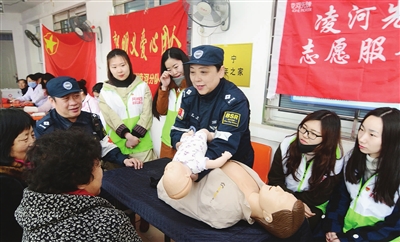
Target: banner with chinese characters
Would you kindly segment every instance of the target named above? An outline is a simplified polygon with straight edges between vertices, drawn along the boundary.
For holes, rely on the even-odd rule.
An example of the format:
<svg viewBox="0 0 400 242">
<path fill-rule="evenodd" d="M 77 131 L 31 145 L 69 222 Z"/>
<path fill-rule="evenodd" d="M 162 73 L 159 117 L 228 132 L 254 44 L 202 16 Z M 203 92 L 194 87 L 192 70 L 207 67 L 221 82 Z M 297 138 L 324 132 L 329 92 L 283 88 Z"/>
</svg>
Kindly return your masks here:
<svg viewBox="0 0 400 242">
<path fill-rule="evenodd" d="M 398 0 L 358 0 L 350 1 L 346 0 L 328 1 L 303 1 L 290 0 L 286 1 L 278 1 L 277 23 L 276 24 L 271 74 L 268 93 L 268 98 L 272 98 L 276 93 L 300 96 L 345 100 L 396 103 L 400 103 L 400 8 Z"/>
<path fill-rule="evenodd" d="M 86 86 L 89 93 L 91 93 L 92 88 L 96 81 L 96 48 L 95 41 L 87 42 L 78 37 L 76 33 L 66 33 L 64 34 L 53 32 L 48 29 L 43 25 L 42 26 L 43 40 L 42 40 L 44 51 L 45 71 L 52 74 L 55 76 L 70 76 L 74 78 L 78 81 L 82 79 L 86 80 Z"/>
<path fill-rule="evenodd" d="M 112 16 L 109 18 L 111 34 L 112 48 L 119 48 L 125 50 L 130 57 L 133 67 L 133 72 L 141 77 L 143 81 L 148 83 L 153 95 L 155 94 L 159 81 L 161 57 L 165 50 L 173 46 L 180 48 L 187 54 L 187 14 L 185 13 L 181 1 L 177 2 L 127 14 Z"/>
<path fill-rule="evenodd" d="M 234 44 L 220 45 L 216 45 L 224 50 L 224 59 L 225 75 L 228 80 L 236 84 L 237 86 L 248 87 L 250 86 L 250 77 L 252 53 L 252 43 L 246 44 Z"/>
</svg>

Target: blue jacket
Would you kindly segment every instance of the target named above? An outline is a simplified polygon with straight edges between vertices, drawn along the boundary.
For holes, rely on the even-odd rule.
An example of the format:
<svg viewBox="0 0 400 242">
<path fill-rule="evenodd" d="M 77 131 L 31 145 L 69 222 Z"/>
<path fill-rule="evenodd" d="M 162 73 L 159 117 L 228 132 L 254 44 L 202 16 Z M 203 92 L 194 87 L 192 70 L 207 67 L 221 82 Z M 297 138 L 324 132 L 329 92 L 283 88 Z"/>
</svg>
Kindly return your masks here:
<svg viewBox="0 0 400 242">
<path fill-rule="evenodd" d="M 48 114 L 36 123 L 35 133 L 35 137 L 38 138 L 46 133 L 50 133 L 57 129 L 67 130 L 74 127 L 82 129 L 89 134 L 92 134 L 100 140 L 102 140 L 105 136 L 103 127 L 99 117 L 97 114 L 90 113 L 82 111 L 75 122 L 72 122 L 58 114 L 54 108 Z M 101 159 L 112 162 L 120 165 L 125 166 L 123 162 L 128 156 L 122 154 L 119 148 L 115 146 L 116 147 L 109 150 Z M 102 146 L 105 145 L 101 141 Z"/>
<path fill-rule="evenodd" d="M 183 94 L 182 101 L 175 123 L 171 131 L 171 143 L 176 149 L 176 143 L 180 141 L 181 135 L 185 132 L 192 126 L 197 130 L 204 128 L 211 132 L 215 132 L 215 137 L 212 141 L 208 143 L 208 148 L 205 156 L 211 159 L 215 159 L 221 156 L 224 151 L 228 151 L 233 155 L 231 159 L 241 162 L 252 168 L 254 157 L 254 152 L 251 145 L 249 125 L 250 119 L 250 111 L 248 99 L 239 88 L 231 82 L 222 77 L 219 84 L 211 93 L 204 95 L 200 95 L 194 87 L 190 87 L 185 90 Z M 199 173 L 199 180 L 207 174 L 210 170 Z"/>
</svg>

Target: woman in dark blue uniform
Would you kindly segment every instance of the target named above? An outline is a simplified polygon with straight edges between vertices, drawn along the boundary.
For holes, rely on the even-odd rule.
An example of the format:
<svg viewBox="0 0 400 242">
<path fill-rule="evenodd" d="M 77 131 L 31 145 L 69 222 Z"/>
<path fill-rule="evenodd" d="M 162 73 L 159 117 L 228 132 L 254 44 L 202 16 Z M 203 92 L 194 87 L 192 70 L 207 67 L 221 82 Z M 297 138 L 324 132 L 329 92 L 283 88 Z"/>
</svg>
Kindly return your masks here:
<svg viewBox="0 0 400 242">
<path fill-rule="evenodd" d="M 193 86 L 185 90 L 175 123 L 171 131 L 171 139 L 173 147 L 176 148 L 180 145 L 179 141 L 183 133 L 188 131 L 192 125 L 197 131 L 203 128 L 215 133 L 215 137 L 208 145 L 208 149 L 205 156 L 211 159 L 215 159 L 221 156 L 223 152 L 228 151 L 233 155 L 231 159 L 239 161 L 251 167 L 253 166 L 254 152 L 251 145 L 249 125 L 250 115 L 249 102 L 243 92 L 234 84 L 224 78 L 225 70 L 223 65 L 224 53 L 222 49 L 218 47 L 208 45 L 204 45 L 193 48 L 191 57 L 189 62 L 184 63 L 190 66 L 190 79 L 192 80 Z M 201 180 L 210 170 L 199 173 L 197 177 L 193 177 L 194 180 Z"/>
</svg>

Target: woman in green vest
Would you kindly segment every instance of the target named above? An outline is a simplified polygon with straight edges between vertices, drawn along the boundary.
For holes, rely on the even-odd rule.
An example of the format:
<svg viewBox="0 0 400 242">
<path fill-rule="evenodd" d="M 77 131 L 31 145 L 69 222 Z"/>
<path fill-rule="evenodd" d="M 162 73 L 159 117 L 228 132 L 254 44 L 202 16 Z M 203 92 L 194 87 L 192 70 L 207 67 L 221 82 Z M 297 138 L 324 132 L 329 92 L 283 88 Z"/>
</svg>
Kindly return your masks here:
<svg viewBox="0 0 400 242">
<path fill-rule="evenodd" d="M 192 86 L 192 83 L 189 78 L 189 66 L 182 63 L 189 61 L 188 57 L 180 48 L 172 47 L 164 52 L 161 59 L 160 85 L 154 96 L 152 110 L 153 108 L 153 115 L 160 120 L 160 115 L 165 115 L 165 122 L 162 131 L 161 142 L 160 157 L 168 157 L 172 159 L 176 151 L 171 144 L 170 132 L 180 106 L 183 90 L 188 87 Z"/>
<path fill-rule="evenodd" d="M 151 91 L 147 84 L 138 76 L 133 73 L 131 62 L 128 55 L 124 50 L 118 49 L 114 49 L 107 54 L 108 74 L 109 80 L 104 83 L 100 95 L 99 104 L 106 131 L 112 140 L 120 149 L 122 153 L 136 159 L 137 161 L 144 162 L 150 161 L 157 158 L 153 150 L 153 146 L 149 131 L 152 124 L 153 117 L 151 112 L 152 98 Z"/>
<path fill-rule="evenodd" d="M 318 110 L 306 116 L 301 122 L 295 135 L 288 136 L 283 140 L 275 153 L 271 169 L 268 175 L 269 185 L 279 186 L 286 191 L 291 193 L 305 204 L 305 215 L 308 219 L 311 229 L 316 231 L 323 215 L 330 196 L 334 187 L 338 184 L 342 175 L 343 161 L 343 153 L 340 140 L 341 130 L 341 126 L 340 119 L 337 114 L 328 110 Z"/>
<path fill-rule="evenodd" d="M 383 107 L 368 112 L 360 126 L 354 148 L 345 156 L 344 178 L 337 191 L 333 193 L 328 208 L 323 228 L 326 233 L 326 241 L 400 241 L 400 116 L 400 112 L 397 108 Z"/>
</svg>

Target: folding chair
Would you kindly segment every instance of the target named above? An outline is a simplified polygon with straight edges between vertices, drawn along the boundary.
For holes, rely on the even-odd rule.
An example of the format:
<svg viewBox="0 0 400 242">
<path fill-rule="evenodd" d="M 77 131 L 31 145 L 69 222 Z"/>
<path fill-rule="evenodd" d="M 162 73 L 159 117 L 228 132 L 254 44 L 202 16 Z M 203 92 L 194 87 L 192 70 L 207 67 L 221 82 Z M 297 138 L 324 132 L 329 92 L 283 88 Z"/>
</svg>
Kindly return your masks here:
<svg viewBox="0 0 400 242">
<path fill-rule="evenodd" d="M 255 142 L 251 142 L 254 150 L 254 161 L 253 168 L 264 182 L 267 183 L 268 181 L 268 173 L 270 169 L 271 164 L 271 157 L 272 149 L 270 146 Z"/>
</svg>

